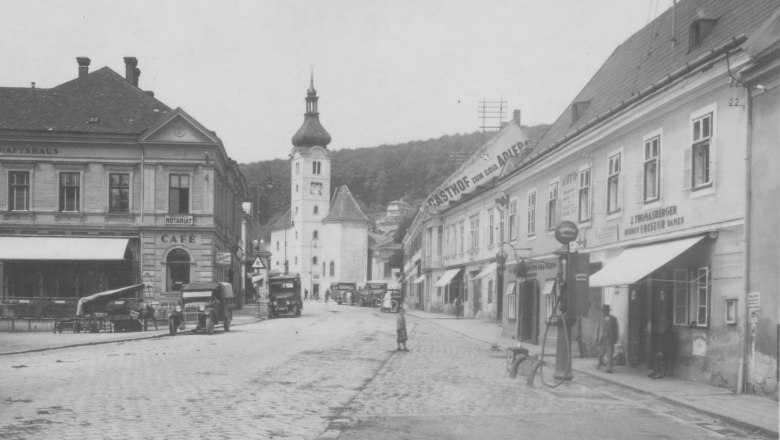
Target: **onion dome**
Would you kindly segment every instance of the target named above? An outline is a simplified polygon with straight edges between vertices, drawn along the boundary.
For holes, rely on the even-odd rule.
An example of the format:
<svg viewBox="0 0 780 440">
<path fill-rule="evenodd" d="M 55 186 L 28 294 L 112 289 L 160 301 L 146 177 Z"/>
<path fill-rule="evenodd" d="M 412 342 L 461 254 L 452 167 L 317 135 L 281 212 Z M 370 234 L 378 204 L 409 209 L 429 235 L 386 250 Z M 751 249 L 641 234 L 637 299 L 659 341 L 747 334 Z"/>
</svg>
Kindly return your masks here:
<svg viewBox="0 0 780 440">
<path fill-rule="evenodd" d="M 317 146 L 326 147 L 331 141 L 331 136 L 322 126 L 319 120 L 319 114 L 317 110 L 317 103 L 318 99 L 316 91 L 313 85 L 313 73 L 312 75 L 310 87 L 307 91 L 306 104 L 306 111 L 303 123 L 301 127 L 292 138 L 292 144 L 296 147 L 310 147 Z"/>
</svg>

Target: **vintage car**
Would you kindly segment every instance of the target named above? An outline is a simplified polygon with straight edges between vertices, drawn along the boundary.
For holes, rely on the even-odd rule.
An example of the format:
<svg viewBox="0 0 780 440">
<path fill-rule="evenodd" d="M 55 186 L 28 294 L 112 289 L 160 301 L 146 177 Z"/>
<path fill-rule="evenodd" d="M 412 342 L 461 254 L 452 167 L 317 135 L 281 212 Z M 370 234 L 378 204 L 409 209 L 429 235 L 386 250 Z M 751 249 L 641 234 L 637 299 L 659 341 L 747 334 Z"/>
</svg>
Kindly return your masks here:
<svg viewBox="0 0 780 440">
<path fill-rule="evenodd" d="M 204 331 L 208 334 L 212 334 L 215 325 L 222 324 L 224 331 L 229 331 L 232 318 L 231 303 L 233 299 L 232 287 L 229 283 L 221 282 L 209 282 L 205 283 L 194 283 L 183 285 L 180 304 L 176 305 L 173 312 L 169 316 L 169 330 L 171 335 L 176 335 L 177 331 L 191 329 L 195 331 Z"/>
<path fill-rule="evenodd" d="M 301 312 L 303 308 L 303 303 L 301 293 L 301 288 L 300 275 L 296 273 L 289 273 L 287 274 L 276 274 L 269 276 L 268 313 L 270 318 L 276 318 L 282 313 L 287 313 L 293 316 L 301 316 Z"/>
<path fill-rule="evenodd" d="M 330 298 L 338 304 L 354 304 L 356 300 L 355 296 L 357 283 L 353 281 L 340 281 L 336 282 L 332 282 L 330 289 Z"/>
<path fill-rule="evenodd" d="M 110 301 L 105 305 L 105 313 L 112 325 L 113 332 L 134 332 L 143 330 L 143 315 L 145 306 L 140 300 L 133 298 L 124 298 Z"/>
<path fill-rule="evenodd" d="M 402 305 L 402 297 L 400 289 L 388 289 L 385 293 L 380 310 L 382 312 L 397 312 Z"/>
</svg>

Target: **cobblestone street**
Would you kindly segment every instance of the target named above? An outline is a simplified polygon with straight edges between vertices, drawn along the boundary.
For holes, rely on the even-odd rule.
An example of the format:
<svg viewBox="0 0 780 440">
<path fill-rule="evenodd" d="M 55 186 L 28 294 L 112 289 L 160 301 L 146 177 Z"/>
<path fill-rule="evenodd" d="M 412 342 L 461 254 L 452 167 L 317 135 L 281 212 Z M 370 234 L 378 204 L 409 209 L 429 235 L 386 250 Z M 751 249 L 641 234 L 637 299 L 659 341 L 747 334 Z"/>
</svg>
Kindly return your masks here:
<svg viewBox="0 0 780 440">
<path fill-rule="evenodd" d="M 213 336 L 186 334 L 171 337 L 86 346 L 0 357 L 0 438 L 141 438 L 248 438 L 293 439 L 338 438 L 346 439 L 385 438 L 513 438 L 521 433 L 532 438 L 561 438 L 564 434 L 588 438 L 698 438 L 747 437 L 743 432 L 696 414 L 584 375 L 559 388 L 526 388 L 524 380 L 507 378 L 504 353 L 440 327 L 432 320 L 407 317 L 410 333 L 409 352 L 395 352 L 394 314 L 380 313 L 377 309 L 308 302 L 302 318 L 284 318 L 233 327 L 228 334 L 218 329 Z"/>
</svg>

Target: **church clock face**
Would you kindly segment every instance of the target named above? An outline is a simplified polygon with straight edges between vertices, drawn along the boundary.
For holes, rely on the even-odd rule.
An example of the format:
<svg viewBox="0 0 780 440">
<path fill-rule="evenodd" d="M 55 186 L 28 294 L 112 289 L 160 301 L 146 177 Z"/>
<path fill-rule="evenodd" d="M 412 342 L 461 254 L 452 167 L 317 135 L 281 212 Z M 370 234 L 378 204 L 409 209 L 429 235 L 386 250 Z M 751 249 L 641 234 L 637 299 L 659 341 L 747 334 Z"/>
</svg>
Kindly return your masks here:
<svg viewBox="0 0 780 440">
<path fill-rule="evenodd" d="M 322 191 L 323 187 L 322 183 L 312 182 L 310 186 L 310 193 L 313 195 L 322 195 Z"/>
</svg>

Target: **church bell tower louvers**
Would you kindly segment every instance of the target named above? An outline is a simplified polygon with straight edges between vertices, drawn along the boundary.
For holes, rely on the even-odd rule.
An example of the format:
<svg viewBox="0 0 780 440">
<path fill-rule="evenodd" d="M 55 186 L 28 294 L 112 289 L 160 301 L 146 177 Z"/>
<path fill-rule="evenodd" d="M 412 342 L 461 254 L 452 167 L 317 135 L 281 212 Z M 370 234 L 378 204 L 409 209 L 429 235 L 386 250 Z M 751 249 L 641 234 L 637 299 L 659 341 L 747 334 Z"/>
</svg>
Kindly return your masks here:
<svg viewBox="0 0 780 440">
<path fill-rule="evenodd" d="M 308 288 L 312 294 L 319 289 L 321 296 L 325 289 L 321 284 L 324 276 L 323 270 L 323 227 L 322 220 L 328 215 L 330 207 L 331 179 L 331 152 L 326 148 L 331 140 L 331 136 L 320 123 L 319 119 L 317 91 L 313 86 L 313 72 L 306 98 L 306 111 L 302 125 L 292 138 L 293 148 L 291 154 L 291 182 L 290 227 L 287 240 L 292 252 L 288 257 L 291 271 L 300 272 L 302 288 Z"/>
</svg>

